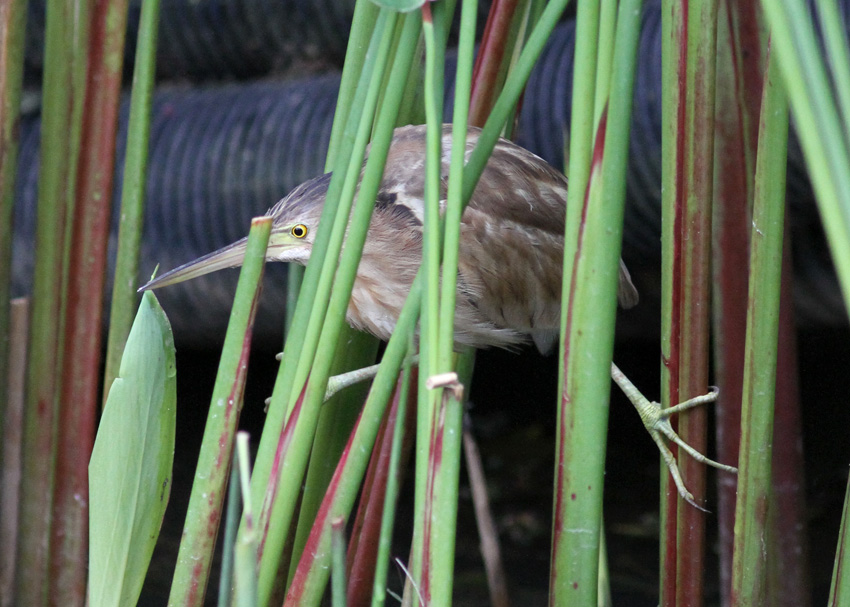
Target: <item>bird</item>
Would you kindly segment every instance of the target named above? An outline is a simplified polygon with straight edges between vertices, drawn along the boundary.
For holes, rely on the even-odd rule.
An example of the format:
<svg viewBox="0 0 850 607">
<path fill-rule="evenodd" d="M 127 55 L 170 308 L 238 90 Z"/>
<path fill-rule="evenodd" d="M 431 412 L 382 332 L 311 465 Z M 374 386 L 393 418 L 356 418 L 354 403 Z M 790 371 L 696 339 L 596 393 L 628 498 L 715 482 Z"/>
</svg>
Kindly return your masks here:
<svg viewBox="0 0 850 607">
<path fill-rule="evenodd" d="M 532 340 L 543 354 L 551 350 L 559 330 L 567 183 L 566 177 L 540 157 L 510 141 L 500 137 L 462 217 L 458 262 L 455 337 L 457 346 L 516 348 Z M 426 125 L 397 127 L 393 136 L 347 312 L 349 325 L 388 341 L 421 261 L 423 235 Z M 332 175 L 327 173 L 299 185 L 268 211 L 273 220 L 266 260 L 307 264 Z M 245 238 L 180 266 L 144 284 L 139 291 L 159 288 L 242 263 L 247 242 Z M 638 304 L 638 293 L 622 260 L 619 267 L 618 300 L 623 309 Z M 441 207 L 445 203 L 453 126 L 448 123 L 442 127 Z M 478 141 L 481 129 L 469 126 L 466 141 L 466 159 Z"/>
<path fill-rule="evenodd" d="M 542 353 L 550 351 L 559 333 L 567 188 L 567 178 L 540 157 L 510 141 L 500 137 L 461 218 L 454 336 L 456 347 L 515 349 L 532 340 Z M 349 325 L 388 341 L 421 262 L 423 240 L 426 125 L 397 127 L 393 135 L 346 316 Z M 330 172 L 300 184 L 267 212 L 274 219 L 265 260 L 308 264 L 331 178 Z M 612 363 L 612 377 L 631 400 L 662 455 L 682 497 L 699 509 L 683 482 L 665 439 L 676 443 L 698 461 L 734 473 L 737 469 L 710 460 L 683 443 L 670 426 L 669 415 L 714 400 L 716 392 L 663 410 L 658 403 L 646 400 Z M 139 291 L 160 288 L 225 268 L 242 265 L 248 238 L 243 238 L 218 250 L 180 266 L 144 284 Z M 621 258 L 618 279 L 618 303 L 626 310 L 638 304 L 639 295 Z M 442 126 L 441 185 L 441 210 L 445 203 L 452 139 L 452 124 Z M 466 139 L 466 160 L 477 143 L 481 129 L 469 126 Z"/>
</svg>

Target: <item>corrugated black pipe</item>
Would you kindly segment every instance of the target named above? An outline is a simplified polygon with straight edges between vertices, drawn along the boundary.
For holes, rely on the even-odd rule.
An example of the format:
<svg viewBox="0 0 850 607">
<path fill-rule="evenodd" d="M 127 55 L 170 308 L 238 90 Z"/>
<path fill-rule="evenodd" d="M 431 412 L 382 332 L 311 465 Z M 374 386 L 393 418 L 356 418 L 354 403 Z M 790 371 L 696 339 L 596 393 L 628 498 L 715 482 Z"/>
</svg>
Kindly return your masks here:
<svg viewBox="0 0 850 607">
<path fill-rule="evenodd" d="M 161 79 L 221 80 L 238 78 L 243 79 L 284 72 L 294 64 L 308 62 L 328 66 L 341 66 L 351 25 L 355 0 L 162 0 L 157 55 L 157 77 Z M 38 83 L 43 64 L 45 0 L 35 0 L 29 3 L 26 44 L 27 83 Z M 130 0 L 125 55 L 125 69 L 132 70 L 142 0 Z"/>
<path fill-rule="evenodd" d="M 196 81 L 247 79 L 286 73 L 297 69 L 314 71 L 341 68 L 352 22 L 355 0 L 162 0 L 158 38 L 157 59 L 157 78 L 164 80 L 178 79 Z M 34 0 L 29 3 L 26 45 L 26 81 L 34 86 L 38 83 L 43 66 L 45 0 Z M 132 69 L 142 0 L 130 0 L 124 65 L 128 78 Z M 480 31 L 491 2 L 482 0 L 479 4 Z"/>
<path fill-rule="evenodd" d="M 339 82 L 338 74 L 321 78 L 287 83 L 269 83 L 201 90 L 166 89 L 158 91 L 154 99 L 147 186 L 145 224 L 139 282 L 143 282 L 159 263 L 161 272 L 245 235 L 252 216 L 261 215 L 291 188 L 322 171 Z M 237 277 L 235 269 L 156 292 L 168 312 L 176 333 L 200 344 L 222 340 Z M 22 138 L 16 194 L 13 289 L 17 295 L 28 291 L 34 260 L 34 234 L 38 162 L 39 119 L 32 117 L 22 120 Z M 270 264 L 258 316 L 257 340 L 270 339 L 279 344 L 285 270 L 283 264 Z M 119 148 L 114 200 L 119 201 L 124 151 Z M 121 114 L 119 141 L 126 139 L 127 104 Z M 114 258 L 118 212 L 114 212 L 110 252 Z"/>
</svg>

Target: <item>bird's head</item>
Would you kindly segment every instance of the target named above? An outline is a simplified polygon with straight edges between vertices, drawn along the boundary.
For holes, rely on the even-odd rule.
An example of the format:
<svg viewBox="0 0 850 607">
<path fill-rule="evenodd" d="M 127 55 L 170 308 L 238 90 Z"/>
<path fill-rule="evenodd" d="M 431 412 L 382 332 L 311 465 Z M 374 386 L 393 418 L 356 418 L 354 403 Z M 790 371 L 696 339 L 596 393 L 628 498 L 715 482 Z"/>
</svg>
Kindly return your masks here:
<svg viewBox="0 0 850 607">
<path fill-rule="evenodd" d="M 324 175 L 303 183 L 275 205 L 267 214 L 274 218 L 266 254 L 266 261 L 296 262 L 305 266 L 310 257 L 311 251 L 330 180 L 330 173 Z M 242 265 L 247 244 L 247 237 L 242 239 L 176 268 L 152 280 L 141 287 L 139 291 L 149 290 L 189 280 L 218 270 Z"/>
</svg>

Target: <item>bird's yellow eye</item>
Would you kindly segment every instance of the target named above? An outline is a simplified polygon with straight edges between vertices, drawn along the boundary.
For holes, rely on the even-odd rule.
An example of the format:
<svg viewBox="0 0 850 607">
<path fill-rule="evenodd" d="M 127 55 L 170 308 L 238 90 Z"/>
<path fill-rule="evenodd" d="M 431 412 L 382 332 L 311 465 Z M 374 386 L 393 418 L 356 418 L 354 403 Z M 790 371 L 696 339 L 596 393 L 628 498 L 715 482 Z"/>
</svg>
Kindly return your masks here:
<svg viewBox="0 0 850 607">
<path fill-rule="evenodd" d="M 308 230 L 304 224 L 295 224 L 291 229 L 291 234 L 296 238 L 300 239 L 304 238 L 307 234 Z"/>
</svg>

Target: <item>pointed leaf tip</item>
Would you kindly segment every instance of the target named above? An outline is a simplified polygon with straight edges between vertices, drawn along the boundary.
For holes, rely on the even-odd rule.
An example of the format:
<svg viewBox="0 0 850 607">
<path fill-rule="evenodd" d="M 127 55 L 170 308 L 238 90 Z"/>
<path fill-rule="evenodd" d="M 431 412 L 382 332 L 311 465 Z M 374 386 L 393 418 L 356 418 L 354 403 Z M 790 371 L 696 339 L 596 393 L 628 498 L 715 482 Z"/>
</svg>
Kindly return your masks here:
<svg viewBox="0 0 850 607">
<path fill-rule="evenodd" d="M 170 324 L 153 293 L 146 292 L 143 296 L 125 347 L 118 376 L 110 387 L 89 465 L 90 534 L 89 583 L 89 604 L 101 606 L 136 604 L 138 599 L 169 497 L 174 447 L 176 391 L 175 351 Z"/>
</svg>

